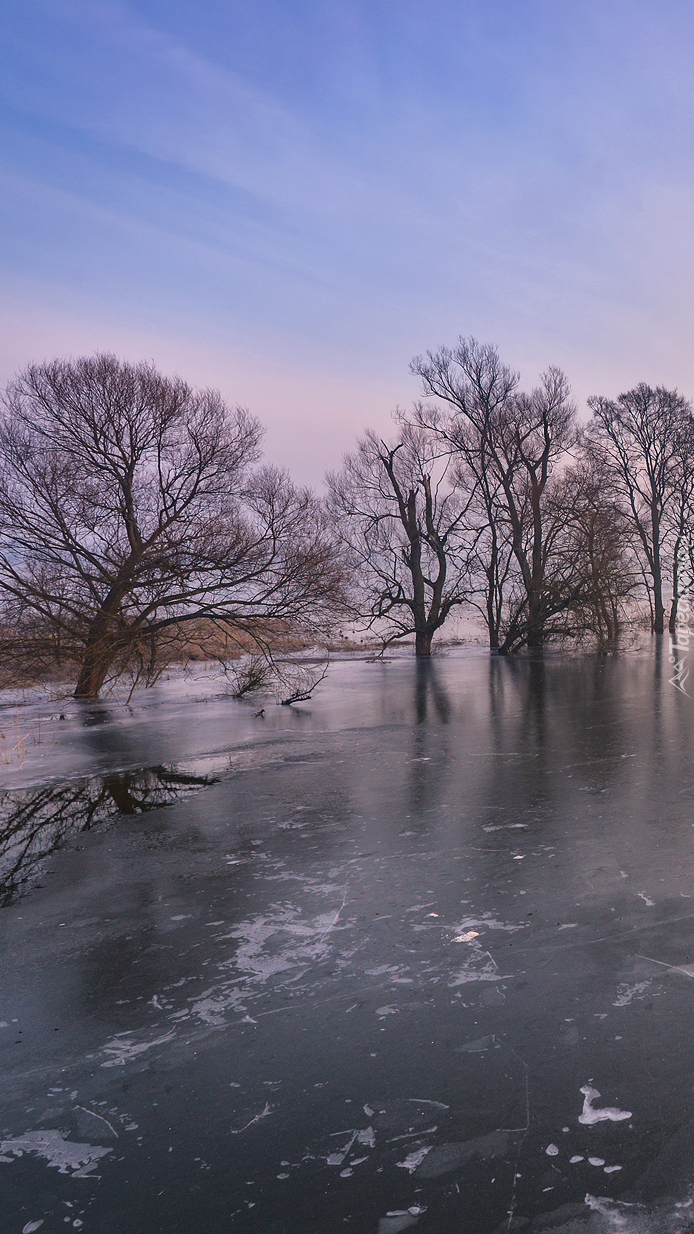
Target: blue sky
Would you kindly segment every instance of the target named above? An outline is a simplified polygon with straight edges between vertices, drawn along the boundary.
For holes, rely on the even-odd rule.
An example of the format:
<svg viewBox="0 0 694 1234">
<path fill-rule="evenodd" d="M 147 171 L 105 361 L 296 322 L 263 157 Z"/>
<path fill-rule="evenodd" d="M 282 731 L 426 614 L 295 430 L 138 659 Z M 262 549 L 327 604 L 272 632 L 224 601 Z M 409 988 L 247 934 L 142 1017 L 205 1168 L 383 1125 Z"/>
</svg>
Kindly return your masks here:
<svg viewBox="0 0 694 1234">
<path fill-rule="evenodd" d="M 146 0 L 5 0 L 0 58 L 0 315 L 0 380 L 5 380 L 30 360 L 108 348 L 135 360 L 143 357 L 249 406 L 267 424 L 267 453 L 301 479 L 317 482 L 367 424 L 386 429 L 391 408 L 417 397 L 417 383 L 407 372 L 411 356 L 467 333 L 497 344 L 528 385 L 549 362 L 565 368 L 581 406 L 589 393 L 615 394 L 643 379 L 694 391 L 693 305 L 694 293 L 694 7 L 686 0 L 425 0 Z"/>
</svg>

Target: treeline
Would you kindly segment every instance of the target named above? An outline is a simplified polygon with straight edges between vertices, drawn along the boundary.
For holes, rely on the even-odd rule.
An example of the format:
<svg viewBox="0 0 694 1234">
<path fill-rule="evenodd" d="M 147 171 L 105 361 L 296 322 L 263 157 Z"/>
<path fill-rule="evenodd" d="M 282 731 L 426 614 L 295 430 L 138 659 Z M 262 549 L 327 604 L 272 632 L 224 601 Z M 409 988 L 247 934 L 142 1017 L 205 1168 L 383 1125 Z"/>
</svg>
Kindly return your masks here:
<svg viewBox="0 0 694 1234">
<path fill-rule="evenodd" d="M 694 503 L 694 422 L 689 402 L 675 390 L 641 384 L 615 399 L 590 398 L 591 422 L 580 426 L 564 373 L 549 367 L 537 388 L 526 394 L 495 348 L 462 338 L 457 346 L 415 359 L 411 370 L 421 378 L 423 398 L 409 411 L 395 412 L 396 436 L 388 442 L 367 431 L 339 472 L 328 476 L 330 509 L 373 622 L 387 629 L 391 640 L 414 634 L 417 655 L 429 656 L 434 635 L 456 609 L 473 605 L 485 620 L 491 649 L 503 654 L 543 646 L 549 639 L 589 639 L 600 652 L 615 649 L 637 602 L 646 600 L 653 633 L 665 631 L 665 593 L 671 593 L 667 623 L 673 633 L 692 576 L 692 515 Z"/>
<path fill-rule="evenodd" d="M 146 364 L 130 364 L 108 355 L 31 366 L 8 386 L 0 421 L 0 646 L 3 662 L 35 676 L 65 667 L 76 676 L 75 697 L 95 698 L 107 682 L 124 674 L 147 685 L 194 645 L 223 662 L 245 654 L 249 687 L 267 682 L 267 665 L 277 670 L 276 649 L 326 638 L 340 621 L 366 622 L 384 644 L 413 635 L 417 656 L 429 656 L 435 634 L 462 605 L 479 612 L 487 625 L 490 647 L 501 654 L 541 646 L 551 639 L 589 639 L 601 652 L 615 648 L 636 604 L 646 600 L 655 634 L 674 629 L 691 580 L 694 485 L 694 423 L 689 403 L 677 391 L 640 385 L 615 399 L 591 398 L 591 423 L 580 426 L 565 375 L 551 367 L 533 392 L 525 393 L 494 347 L 462 339 L 455 349 L 429 353 L 411 366 L 422 382 L 422 399 L 408 412 L 398 410 L 391 442 L 367 432 L 329 480 L 325 501 L 260 460 L 261 427 L 243 408 L 227 406 L 215 390 L 198 391 Z M 311 689 L 305 673 L 294 693 Z"/>
</svg>

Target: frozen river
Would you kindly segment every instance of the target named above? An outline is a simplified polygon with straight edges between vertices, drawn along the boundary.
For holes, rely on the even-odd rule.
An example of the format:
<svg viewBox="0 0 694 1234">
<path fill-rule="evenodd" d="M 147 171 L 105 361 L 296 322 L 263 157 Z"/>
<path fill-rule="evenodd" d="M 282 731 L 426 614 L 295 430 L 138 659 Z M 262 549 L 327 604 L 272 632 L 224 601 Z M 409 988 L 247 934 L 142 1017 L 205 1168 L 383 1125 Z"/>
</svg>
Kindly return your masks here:
<svg viewBox="0 0 694 1234">
<path fill-rule="evenodd" d="M 164 685 L 125 704 L 32 703 L 1 713 L 3 935 L 0 1005 L 3 1098 L 0 1116 L 0 1228 L 4 1234 L 80 1230 L 87 1234 L 374 1234 L 487 1234 L 509 1230 L 682 1232 L 694 1229 L 694 703 L 669 685 L 670 666 L 647 653 L 614 660 L 498 660 L 460 651 L 421 666 L 408 659 L 338 661 L 311 701 L 293 708 L 233 701 L 211 679 Z"/>
</svg>

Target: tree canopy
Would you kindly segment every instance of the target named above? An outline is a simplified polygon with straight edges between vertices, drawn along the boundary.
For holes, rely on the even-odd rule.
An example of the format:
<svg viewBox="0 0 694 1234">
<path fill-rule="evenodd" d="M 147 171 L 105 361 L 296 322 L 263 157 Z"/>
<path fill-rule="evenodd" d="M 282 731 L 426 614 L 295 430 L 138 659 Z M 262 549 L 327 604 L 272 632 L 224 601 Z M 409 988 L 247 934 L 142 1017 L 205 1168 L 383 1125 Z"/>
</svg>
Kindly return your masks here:
<svg viewBox="0 0 694 1234">
<path fill-rule="evenodd" d="M 340 561 L 323 512 L 310 491 L 296 488 L 282 470 L 258 465 L 262 432 L 258 422 L 241 407 L 229 408 L 216 390 L 195 391 L 181 379 L 162 376 L 150 363 L 130 364 L 106 354 L 31 366 L 9 386 L 0 425 L 0 586 L 6 626 L 38 656 L 59 656 L 79 662 L 76 697 L 96 697 L 109 675 L 135 663 L 154 663 L 163 640 L 177 638 L 191 621 L 211 621 L 263 644 L 274 622 L 292 622 L 309 631 L 338 611 L 342 592 Z"/>
</svg>

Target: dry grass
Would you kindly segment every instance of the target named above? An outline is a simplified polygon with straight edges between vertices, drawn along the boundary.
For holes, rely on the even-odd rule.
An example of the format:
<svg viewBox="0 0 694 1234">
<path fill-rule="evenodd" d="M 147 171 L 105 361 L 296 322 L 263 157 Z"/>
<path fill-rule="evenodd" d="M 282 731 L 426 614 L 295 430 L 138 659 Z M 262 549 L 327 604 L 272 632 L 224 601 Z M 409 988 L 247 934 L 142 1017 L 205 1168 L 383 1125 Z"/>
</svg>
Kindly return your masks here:
<svg viewBox="0 0 694 1234">
<path fill-rule="evenodd" d="M 12 721 L 0 729 L 0 765 L 23 766 L 29 754 L 30 747 L 44 743 L 43 739 L 40 719 L 32 730 L 21 730 L 18 712 Z"/>
</svg>

